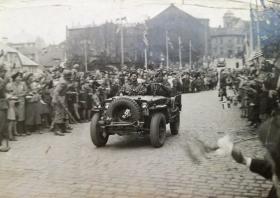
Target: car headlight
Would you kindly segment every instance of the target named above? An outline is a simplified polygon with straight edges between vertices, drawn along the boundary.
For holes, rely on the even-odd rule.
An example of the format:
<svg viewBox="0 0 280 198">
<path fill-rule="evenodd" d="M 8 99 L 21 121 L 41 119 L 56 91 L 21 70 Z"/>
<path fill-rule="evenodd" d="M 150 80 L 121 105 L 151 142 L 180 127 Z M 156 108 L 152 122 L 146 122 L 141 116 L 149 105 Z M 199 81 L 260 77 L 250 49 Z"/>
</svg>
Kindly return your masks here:
<svg viewBox="0 0 280 198">
<path fill-rule="evenodd" d="M 141 106 L 144 110 L 145 109 L 149 106 L 148 105 L 145 101 L 144 104 L 143 102 Z"/>
</svg>

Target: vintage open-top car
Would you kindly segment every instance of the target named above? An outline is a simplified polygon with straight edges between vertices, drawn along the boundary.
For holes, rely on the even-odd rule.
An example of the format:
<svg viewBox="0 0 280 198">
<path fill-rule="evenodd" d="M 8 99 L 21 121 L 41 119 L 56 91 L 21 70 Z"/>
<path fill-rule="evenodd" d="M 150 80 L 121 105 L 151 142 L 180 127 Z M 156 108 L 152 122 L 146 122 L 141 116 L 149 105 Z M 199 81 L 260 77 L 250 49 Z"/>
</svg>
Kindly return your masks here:
<svg viewBox="0 0 280 198">
<path fill-rule="evenodd" d="M 92 118 L 90 131 L 93 144 L 98 147 L 105 146 L 110 135 L 118 134 L 119 135 L 129 135 L 135 133 L 142 135 L 149 135 L 151 143 L 154 147 L 160 147 L 164 144 L 166 137 L 166 124 L 170 124 L 170 128 L 171 134 L 175 135 L 178 134 L 180 123 L 181 99 L 181 95 L 177 95 L 172 97 L 154 96 L 149 95 L 147 96 L 117 96 L 106 100 L 103 107 L 93 109 L 94 113 Z"/>
</svg>

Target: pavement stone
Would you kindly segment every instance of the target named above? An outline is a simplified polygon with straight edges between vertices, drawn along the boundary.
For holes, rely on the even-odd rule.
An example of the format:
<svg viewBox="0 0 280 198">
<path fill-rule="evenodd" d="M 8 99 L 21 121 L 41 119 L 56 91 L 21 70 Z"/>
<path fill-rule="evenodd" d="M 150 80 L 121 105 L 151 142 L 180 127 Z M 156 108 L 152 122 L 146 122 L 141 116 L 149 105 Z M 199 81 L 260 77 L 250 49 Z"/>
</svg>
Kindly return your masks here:
<svg viewBox="0 0 280 198">
<path fill-rule="evenodd" d="M 209 198 L 242 197 L 265 197 L 271 187 L 271 183 L 252 173 L 245 167 L 236 163 L 229 157 L 216 156 L 212 153 L 203 153 L 196 145 L 198 139 L 209 145 L 215 145 L 217 139 L 227 134 L 237 141 L 252 137 L 253 133 L 247 126 L 246 120 L 240 118 L 240 111 L 237 106 L 230 109 L 223 109 L 217 97 L 217 90 L 191 94 L 185 94 L 182 99 L 183 109 L 181 116 L 181 127 L 179 135 L 173 137 L 169 134 L 164 146 L 158 149 L 152 148 L 147 137 L 125 137 L 111 136 L 106 147 L 97 149 L 91 142 L 89 132 L 89 123 L 74 125 L 73 133 L 60 137 L 48 132 L 41 134 L 35 134 L 25 137 L 20 137 L 18 142 L 12 142 L 10 153 L 0 153 L 0 198 L 45 197 L 76 197 L 114 197 L 135 197 L 139 198 L 146 197 L 205 197 Z M 263 157 L 264 150 L 256 138 L 255 140 L 245 141 L 238 144 L 248 156 Z"/>
</svg>

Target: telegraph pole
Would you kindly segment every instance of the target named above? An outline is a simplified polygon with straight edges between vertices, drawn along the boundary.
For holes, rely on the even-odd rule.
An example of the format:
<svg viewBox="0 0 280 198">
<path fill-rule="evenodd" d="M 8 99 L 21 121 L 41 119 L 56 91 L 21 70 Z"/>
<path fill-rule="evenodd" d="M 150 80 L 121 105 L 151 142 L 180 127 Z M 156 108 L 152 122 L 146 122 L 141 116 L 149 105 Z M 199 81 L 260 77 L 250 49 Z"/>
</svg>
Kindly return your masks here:
<svg viewBox="0 0 280 198">
<path fill-rule="evenodd" d="M 121 68 L 123 68 L 124 64 L 124 45 L 123 32 L 123 28 L 122 19 L 121 22 L 121 27 L 120 31 L 121 35 Z"/>
</svg>

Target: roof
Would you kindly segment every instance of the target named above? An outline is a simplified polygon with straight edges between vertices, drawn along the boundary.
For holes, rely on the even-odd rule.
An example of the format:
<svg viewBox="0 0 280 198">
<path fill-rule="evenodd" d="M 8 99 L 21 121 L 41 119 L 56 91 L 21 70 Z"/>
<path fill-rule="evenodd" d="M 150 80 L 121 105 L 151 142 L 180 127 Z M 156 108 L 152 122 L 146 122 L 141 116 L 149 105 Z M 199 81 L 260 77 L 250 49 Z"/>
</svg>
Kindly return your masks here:
<svg viewBox="0 0 280 198">
<path fill-rule="evenodd" d="M 5 44 L 0 42 L 0 47 L 1 51 L 3 48 L 5 54 L 6 53 L 16 53 L 18 56 L 21 62 L 22 66 L 39 66 L 39 64 L 33 61 L 15 49 L 6 45 Z"/>
<path fill-rule="evenodd" d="M 182 10 L 173 4 L 171 4 L 171 5 L 161 12 L 149 20 L 151 23 L 151 21 L 155 21 L 163 16 L 171 14 L 172 15 L 176 14 L 178 16 L 184 17 L 184 18 L 192 21 L 194 22 L 198 22 L 196 23 L 203 27 L 203 23 L 202 25 L 200 19 L 196 18 Z"/>
</svg>

